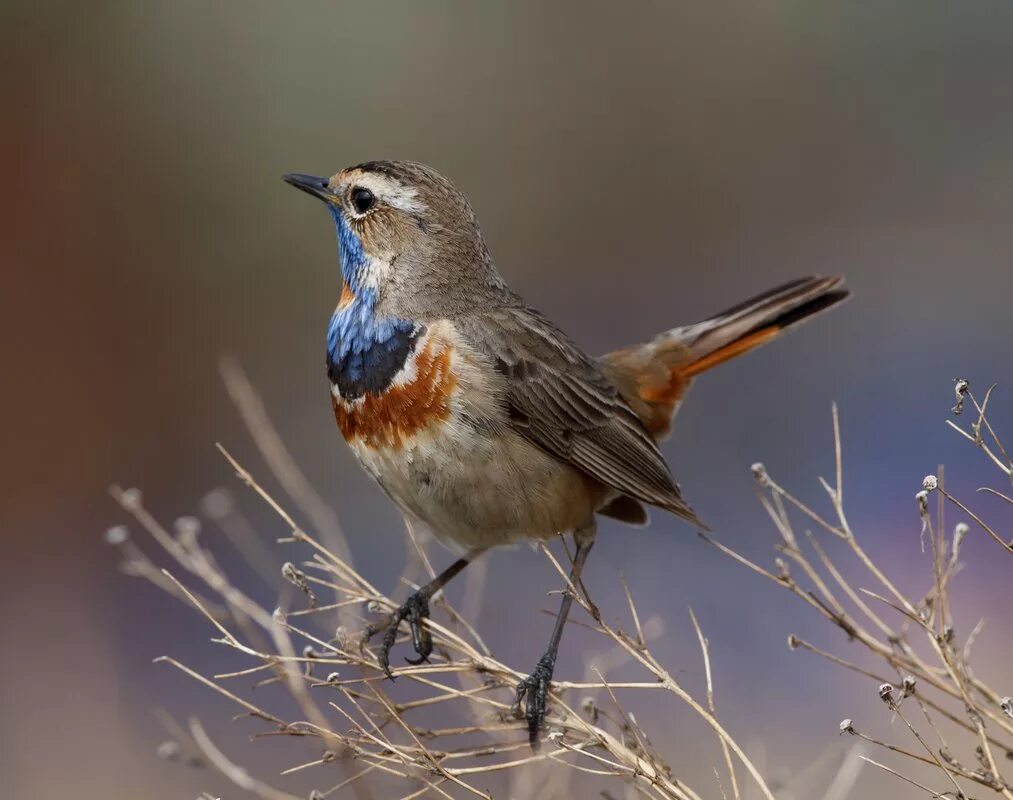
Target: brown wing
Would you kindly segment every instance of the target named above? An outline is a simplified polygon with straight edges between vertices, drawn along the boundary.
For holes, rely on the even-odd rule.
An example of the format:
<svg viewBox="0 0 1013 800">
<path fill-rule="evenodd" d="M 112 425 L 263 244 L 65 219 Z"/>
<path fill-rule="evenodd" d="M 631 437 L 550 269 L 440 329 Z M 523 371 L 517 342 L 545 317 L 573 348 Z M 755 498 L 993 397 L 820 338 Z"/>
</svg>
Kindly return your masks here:
<svg viewBox="0 0 1013 800">
<path fill-rule="evenodd" d="M 705 527 L 685 501 L 652 437 L 615 387 L 592 360 L 583 354 L 562 332 L 540 314 L 525 307 L 510 307 L 481 312 L 454 321 L 459 332 L 474 346 L 489 356 L 496 368 L 505 376 L 505 400 L 512 427 L 539 447 L 621 493 L 675 513 L 701 527 Z"/>
</svg>

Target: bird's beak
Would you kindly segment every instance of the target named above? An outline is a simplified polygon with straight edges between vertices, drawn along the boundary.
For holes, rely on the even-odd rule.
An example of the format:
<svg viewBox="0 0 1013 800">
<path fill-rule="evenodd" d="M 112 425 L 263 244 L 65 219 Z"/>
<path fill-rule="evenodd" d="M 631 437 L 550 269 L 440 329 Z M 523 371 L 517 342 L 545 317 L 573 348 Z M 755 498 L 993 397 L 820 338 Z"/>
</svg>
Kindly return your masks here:
<svg viewBox="0 0 1013 800">
<path fill-rule="evenodd" d="M 334 201 L 335 197 L 329 186 L 329 179 L 312 175 L 296 173 L 283 174 L 283 180 L 289 184 L 326 202 Z"/>
</svg>

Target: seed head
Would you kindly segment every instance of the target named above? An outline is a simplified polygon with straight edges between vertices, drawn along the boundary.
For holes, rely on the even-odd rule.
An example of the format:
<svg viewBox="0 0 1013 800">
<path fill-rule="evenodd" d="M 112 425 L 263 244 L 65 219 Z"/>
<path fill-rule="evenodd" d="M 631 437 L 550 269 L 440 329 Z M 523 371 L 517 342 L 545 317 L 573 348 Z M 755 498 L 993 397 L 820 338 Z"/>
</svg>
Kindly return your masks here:
<svg viewBox="0 0 1013 800">
<path fill-rule="evenodd" d="M 140 489 L 134 488 L 129 488 L 121 492 L 120 499 L 122 504 L 129 509 L 135 509 L 140 507 L 143 501 L 143 495 Z"/>
<path fill-rule="evenodd" d="M 176 741 L 170 740 L 161 742 L 156 749 L 156 754 L 158 758 L 168 761 L 174 761 L 178 759 L 180 755 L 180 746 Z"/>
<path fill-rule="evenodd" d="M 954 387 L 956 399 L 956 403 L 952 410 L 955 415 L 959 415 L 963 412 L 964 400 L 969 388 L 969 382 L 965 379 L 956 379 Z"/>
<path fill-rule="evenodd" d="M 104 535 L 104 539 L 107 544 L 114 546 L 123 545 L 129 538 L 129 531 L 127 527 L 122 525 L 119 525 L 108 528 Z"/>
<path fill-rule="evenodd" d="M 201 523 L 196 517 L 190 516 L 182 516 L 174 521 L 174 526 L 178 536 L 189 539 L 195 538 L 201 529 Z"/>
<path fill-rule="evenodd" d="M 952 548 L 951 563 L 955 563 L 959 556 L 959 551 L 963 541 L 969 531 L 969 526 L 963 522 L 955 524 Z"/>
<path fill-rule="evenodd" d="M 235 504 L 233 497 L 230 492 L 222 488 L 218 488 L 206 494 L 201 501 L 201 510 L 208 517 L 213 520 L 220 520 L 226 517 L 233 511 Z"/>
</svg>

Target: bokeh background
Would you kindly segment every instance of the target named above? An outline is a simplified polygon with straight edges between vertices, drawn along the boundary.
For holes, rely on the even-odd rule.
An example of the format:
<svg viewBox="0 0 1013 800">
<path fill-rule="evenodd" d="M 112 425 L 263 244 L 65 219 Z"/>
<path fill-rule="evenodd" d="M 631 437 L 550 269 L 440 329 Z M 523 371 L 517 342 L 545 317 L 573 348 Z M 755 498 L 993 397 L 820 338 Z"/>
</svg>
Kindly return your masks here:
<svg viewBox="0 0 1013 800">
<path fill-rule="evenodd" d="M 231 706 L 151 659 L 166 652 L 211 671 L 222 656 L 197 616 L 147 586 L 121 575 L 101 533 L 126 519 L 105 493 L 112 481 L 139 487 L 163 521 L 194 512 L 209 489 L 230 486 L 267 543 L 284 531 L 235 481 L 212 445 L 223 441 L 258 474 L 266 473 L 218 377 L 218 358 L 231 353 L 244 365 L 301 466 L 340 515 L 359 565 L 379 584 L 393 587 L 406 561 L 403 534 L 395 511 L 357 468 L 334 429 L 323 371 L 323 332 L 340 287 L 330 224 L 321 208 L 279 181 L 285 170 L 325 173 L 372 158 L 410 158 L 435 164 L 471 196 L 497 263 L 515 287 L 595 353 L 706 315 L 782 280 L 810 272 L 845 273 L 855 296 L 846 307 L 698 382 L 665 449 L 688 497 L 721 538 L 769 564 L 773 532 L 754 498 L 748 466 L 758 459 L 809 502 L 822 502 L 815 476 L 832 471 L 830 405 L 842 408 L 850 520 L 903 585 L 915 592 L 928 580 L 912 493 L 940 462 L 958 494 L 995 480 L 978 454 L 945 427 L 955 377 L 1006 383 L 1013 367 L 1013 103 L 1013 8 L 1002 2 L 533 3 L 131 2 L 5 2 L 0 12 L 4 114 L 0 124 L 3 393 L 0 793 L 7 797 L 188 798 L 203 790 L 238 796 L 215 775 L 158 760 L 156 706 L 205 718 L 224 750 L 265 779 L 308 753 L 273 757 L 271 742 L 249 743 L 250 723 L 228 723 Z M 605 524 L 589 570 L 600 603 L 619 614 L 618 574 L 628 577 L 641 605 L 667 621 L 655 653 L 691 686 L 702 688 L 699 654 L 684 609 L 694 606 L 711 641 L 721 713 L 729 728 L 779 781 L 845 753 L 836 725 L 845 715 L 881 737 L 904 741 L 867 682 L 784 647 L 790 631 L 856 656 L 810 612 L 716 553 L 676 521 L 658 514 L 647 532 Z M 550 622 L 538 613 L 558 581 L 538 555 L 521 548 L 491 555 L 478 624 L 496 651 L 519 665 L 537 660 Z M 1010 570 L 993 544 L 974 532 L 964 548 L 968 567 L 956 589 L 963 634 L 982 615 L 991 620 L 977 646 L 978 674 L 1013 693 Z M 690 784 L 709 786 L 717 752 L 684 708 L 636 706 L 645 725 Z M 908 786 L 866 772 L 853 797 L 913 798 Z M 563 644 L 559 677 L 580 674 L 583 638 Z M 994 423 L 1013 432 L 1009 384 L 993 401 Z M 1009 527 L 998 504 L 979 497 L 980 510 Z"/>
</svg>

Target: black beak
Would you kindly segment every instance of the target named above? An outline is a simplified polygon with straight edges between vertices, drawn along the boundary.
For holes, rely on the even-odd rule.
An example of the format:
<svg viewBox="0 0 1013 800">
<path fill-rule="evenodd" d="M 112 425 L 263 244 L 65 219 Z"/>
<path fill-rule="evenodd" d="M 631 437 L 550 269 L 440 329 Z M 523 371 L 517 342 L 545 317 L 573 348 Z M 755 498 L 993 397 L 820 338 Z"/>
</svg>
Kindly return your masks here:
<svg viewBox="0 0 1013 800">
<path fill-rule="evenodd" d="M 330 201 L 335 198 L 329 187 L 329 180 L 326 178 L 306 174 L 294 173 L 283 174 L 283 180 L 287 183 L 324 201 Z"/>
</svg>

